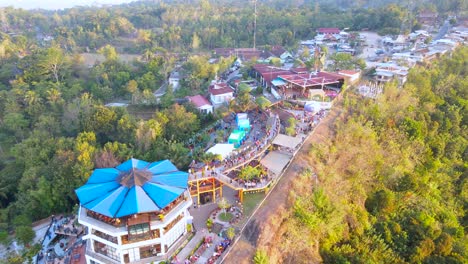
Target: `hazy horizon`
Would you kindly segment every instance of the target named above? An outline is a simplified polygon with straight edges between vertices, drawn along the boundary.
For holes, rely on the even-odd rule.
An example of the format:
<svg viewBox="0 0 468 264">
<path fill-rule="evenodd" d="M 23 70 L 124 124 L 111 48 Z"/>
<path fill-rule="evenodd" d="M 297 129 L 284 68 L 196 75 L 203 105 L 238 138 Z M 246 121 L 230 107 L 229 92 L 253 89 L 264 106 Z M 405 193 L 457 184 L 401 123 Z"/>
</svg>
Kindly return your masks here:
<svg viewBox="0 0 468 264">
<path fill-rule="evenodd" d="M 127 3 L 132 2 L 137 0 L 75 0 L 17 0 L 0 0 L 0 7 L 12 6 L 16 8 L 31 9 L 39 9 L 37 8 L 52 10 L 60 9 L 69 8 L 76 6 L 89 6 L 107 4 L 105 5 L 112 4 L 116 4 Z"/>
</svg>

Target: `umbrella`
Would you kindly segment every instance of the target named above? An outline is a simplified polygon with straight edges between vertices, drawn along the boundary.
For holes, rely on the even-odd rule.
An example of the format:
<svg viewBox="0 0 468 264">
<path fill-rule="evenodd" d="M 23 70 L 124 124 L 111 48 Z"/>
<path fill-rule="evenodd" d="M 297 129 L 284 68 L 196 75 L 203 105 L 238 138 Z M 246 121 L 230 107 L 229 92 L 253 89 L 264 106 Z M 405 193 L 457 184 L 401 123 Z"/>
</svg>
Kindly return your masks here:
<svg viewBox="0 0 468 264">
<path fill-rule="evenodd" d="M 180 171 L 168 160 L 159 161 L 151 163 L 133 158 L 115 167 L 117 168 L 109 168 L 95 169 L 89 178 L 86 184 L 75 190 L 82 206 L 90 210 L 112 218 L 118 218 L 134 214 L 161 210 L 168 205 L 183 193 L 188 188 L 188 173 Z"/>
</svg>

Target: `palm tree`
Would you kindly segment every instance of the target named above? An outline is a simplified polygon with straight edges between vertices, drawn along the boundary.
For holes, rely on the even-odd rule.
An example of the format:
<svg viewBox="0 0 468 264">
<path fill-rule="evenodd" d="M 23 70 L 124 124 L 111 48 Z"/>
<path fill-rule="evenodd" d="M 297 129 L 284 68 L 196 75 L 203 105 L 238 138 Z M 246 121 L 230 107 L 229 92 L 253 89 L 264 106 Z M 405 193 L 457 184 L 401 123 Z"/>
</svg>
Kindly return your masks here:
<svg viewBox="0 0 468 264">
<path fill-rule="evenodd" d="M 25 93 L 25 97 L 24 99 L 28 106 L 34 105 L 40 103 L 41 99 L 37 94 L 36 92 L 32 91 L 28 91 Z"/>
<path fill-rule="evenodd" d="M 226 231 L 226 235 L 231 241 L 234 238 L 235 234 L 235 229 L 233 227 L 229 227 Z"/>
<path fill-rule="evenodd" d="M 257 250 L 254 256 L 253 260 L 255 264 L 269 264 L 269 261 L 267 253 L 263 250 Z"/>
<path fill-rule="evenodd" d="M 53 88 L 46 91 L 47 95 L 47 99 L 50 105 L 57 103 L 61 98 L 61 93 L 58 89 L 54 88 Z"/>
</svg>

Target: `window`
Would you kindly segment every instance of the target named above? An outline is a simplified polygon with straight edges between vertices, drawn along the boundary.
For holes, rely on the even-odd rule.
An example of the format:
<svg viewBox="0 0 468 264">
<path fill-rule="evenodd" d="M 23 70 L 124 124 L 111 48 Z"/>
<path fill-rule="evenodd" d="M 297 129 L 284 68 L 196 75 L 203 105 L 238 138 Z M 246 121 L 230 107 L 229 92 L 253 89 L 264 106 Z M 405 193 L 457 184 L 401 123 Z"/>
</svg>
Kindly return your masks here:
<svg viewBox="0 0 468 264">
<path fill-rule="evenodd" d="M 140 248 L 140 258 L 142 259 L 151 257 L 156 256 L 157 256 L 158 253 L 161 253 L 161 245 L 159 244 L 155 244 L 157 245 L 154 245 L 147 247 Z"/>
<path fill-rule="evenodd" d="M 184 215 L 182 214 L 178 216 L 173 220 L 165 227 L 164 228 L 164 232 L 165 234 L 171 230 L 173 226 L 177 224 L 180 220 L 184 218 Z"/>
<path fill-rule="evenodd" d="M 150 230 L 150 228 L 149 223 L 141 223 L 143 224 L 139 224 L 133 225 L 128 227 L 128 232 L 130 236 L 137 236 L 145 234 L 149 232 Z"/>
<path fill-rule="evenodd" d="M 96 253 L 99 253 L 108 257 L 115 260 L 120 261 L 120 257 L 118 253 L 116 248 L 106 245 L 98 241 L 94 241 L 94 248 Z"/>
</svg>

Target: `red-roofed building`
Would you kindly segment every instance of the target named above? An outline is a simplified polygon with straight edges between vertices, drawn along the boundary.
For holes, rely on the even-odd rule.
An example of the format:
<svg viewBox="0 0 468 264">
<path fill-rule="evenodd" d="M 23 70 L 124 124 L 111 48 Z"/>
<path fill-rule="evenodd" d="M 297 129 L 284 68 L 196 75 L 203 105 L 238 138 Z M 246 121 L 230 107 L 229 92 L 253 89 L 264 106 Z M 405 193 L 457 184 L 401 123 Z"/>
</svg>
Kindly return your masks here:
<svg viewBox="0 0 468 264">
<path fill-rule="evenodd" d="M 233 56 L 239 58 L 243 61 L 248 61 L 254 58 L 260 59 L 261 55 L 262 55 L 262 51 L 259 50 L 254 48 L 215 48 L 214 50 L 214 54 L 224 57 L 226 57 Z"/>
<path fill-rule="evenodd" d="M 229 103 L 233 98 L 234 90 L 226 83 L 213 81 L 209 88 L 210 98 L 211 103 L 215 106 L 216 106 Z"/>
<path fill-rule="evenodd" d="M 420 22 L 422 24 L 432 25 L 436 23 L 438 18 L 438 13 L 430 11 L 423 11 L 418 14 L 418 22 Z"/>
<path fill-rule="evenodd" d="M 317 31 L 317 33 L 322 35 L 327 34 L 339 34 L 341 32 L 339 28 L 318 28 Z"/>
<path fill-rule="evenodd" d="M 320 90 L 322 91 L 328 89 L 339 91 L 339 90 L 344 82 L 344 76 L 334 73 L 325 72 L 311 73 L 304 68 L 294 68 L 287 70 L 263 64 L 256 64 L 253 68 L 256 73 L 256 77 L 259 78 L 263 86 L 271 88 L 272 93 L 276 98 L 275 94 L 281 94 L 284 97 L 288 97 L 291 95 L 303 97 L 311 97 L 311 94 L 316 94 L 311 90 Z M 282 91 L 280 93 L 276 90 Z"/>
<path fill-rule="evenodd" d="M 342 71 L 338 71 L 338 75 L 339 74 L 343 76 L 344 76 L 348 84 L 353 84 L 360 80 L 361 73 L 360 71 L 350 70 L 340 70 Z"/>
<path fill-rule="evenodd" d="M 272 85 L 271 81 L 275 79 L 280 75 L 283 74 L 289 74 L 293 73 L 292 71 L 283 69 L 269 65 L 263 64 L 258 64 L 253 66 L 253 70 L 255 71 L 256 75 L 256 77 L 261 79 L 260 80 L 261 84 L 266 87 L 270 87 Z"/>
<path fill-rule="evenodd" d="M 213 106 L 206 98 L 201 95 L 194 95 L 196 96 L 191 96 L 187 97 L 190 102 L 201 112 L 206 114 L 211 113 L 213 113 Z"/>
</svg>

